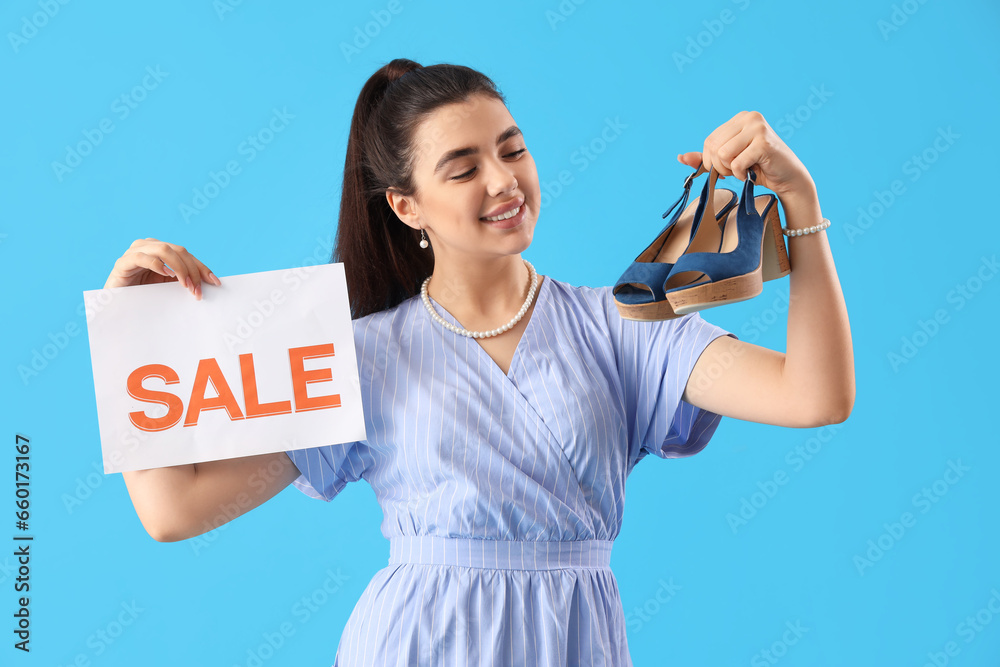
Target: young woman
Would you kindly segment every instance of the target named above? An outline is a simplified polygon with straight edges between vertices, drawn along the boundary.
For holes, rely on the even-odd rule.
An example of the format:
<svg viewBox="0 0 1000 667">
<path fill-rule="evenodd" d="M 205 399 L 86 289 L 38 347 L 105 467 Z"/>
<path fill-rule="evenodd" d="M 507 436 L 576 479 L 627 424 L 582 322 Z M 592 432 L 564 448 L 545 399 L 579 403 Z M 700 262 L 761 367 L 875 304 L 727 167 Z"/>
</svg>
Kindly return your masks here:
<svg viewBox="0 0 1000 667">
<path fill-rule="evenodd" d="M 426 67 L 398 58 L 376 72 L 361 90 L 350 131 L 334 261 L 344 261 L 351 300 L 368 440 L 251 457 L 123 473 L 132 499 L 145 528 L 160 542 L 185 539 L 214 528 L 219 506 L 243 492 L 259 505 L 291 483 L 307 494 L 330 501 L 349 481 L 369 481 L 384 512 L 383 533 L 390 541 L 390 564 L 376 574 L 353 611 L 337 650 L 337 665 L 411 664 L 630 665 L 624 616 L 608 557 L 623 517 L 626 478 L 636 463 L 650 453 L 665 459 L 693 455 L 706 445 L 723 416 L 789 427 L 812 427 L 846 420 L 854 401 L 853 359 L 847 314 L 824 231 L 789 238 L 790 299 L 786 354 L 743 342 L 695 313 L 654 323 L 621 319 L 610 288 L 575 287 L 537 273 L 521 256 L 530 244 L 539 213 L 538 173 L 526 142 L 492 81 L 470 68 L 445 64 Z M 822 221 L 815 185 L 805 168 L 758 113 L 741 112 L 710 134 L 702 150 L 678 158 L 743 180 L 752 166 L 759 182 L 779 195 L 788 228 L 807 228 Z M 147 238 L 136 242 L 118 261 L 105 287 L 177 280 L 199 298 L 204 283 L 221 284 L 208 268 L 182 247 Z M 281 468 L 264 491 L 247 483 L 255 473 Z"/>
</svg>

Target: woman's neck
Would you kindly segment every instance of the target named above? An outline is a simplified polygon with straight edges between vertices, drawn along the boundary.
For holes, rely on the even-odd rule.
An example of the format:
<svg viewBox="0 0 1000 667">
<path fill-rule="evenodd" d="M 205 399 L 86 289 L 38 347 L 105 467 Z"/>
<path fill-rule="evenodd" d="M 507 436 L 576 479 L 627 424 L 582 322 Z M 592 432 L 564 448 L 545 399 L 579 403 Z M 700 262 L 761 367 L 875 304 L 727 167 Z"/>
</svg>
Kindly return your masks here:
<svg viewBox="0 0 1000 667">
<path fill-rule="evenodd" d="M 511 319 L 523 306 L 530 287 L 530 272 L 519 254 L 488 260 L 446 261 L 436 258 L 434 270 L 428 286 L 428 294 L 468 328 L 474 329 L 478 325 L 487 326 Z"/>
</svg>

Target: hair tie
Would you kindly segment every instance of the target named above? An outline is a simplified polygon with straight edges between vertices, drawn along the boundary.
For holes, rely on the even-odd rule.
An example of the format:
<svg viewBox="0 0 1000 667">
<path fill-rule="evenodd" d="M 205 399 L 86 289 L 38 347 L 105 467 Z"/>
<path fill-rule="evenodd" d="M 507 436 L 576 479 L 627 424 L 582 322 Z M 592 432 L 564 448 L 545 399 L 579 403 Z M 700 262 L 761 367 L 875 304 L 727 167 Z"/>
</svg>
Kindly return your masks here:
<svg viewBox="0 0 1000 667">
<path fill-rule="evenodd" d="M 395 83 L 401 80 L 419 69 L 422 69 L 422 65 L 415 68 L 410 70 L 409 70 L 402 75 L 395 79 L 389 83 Z"/>
</svg>

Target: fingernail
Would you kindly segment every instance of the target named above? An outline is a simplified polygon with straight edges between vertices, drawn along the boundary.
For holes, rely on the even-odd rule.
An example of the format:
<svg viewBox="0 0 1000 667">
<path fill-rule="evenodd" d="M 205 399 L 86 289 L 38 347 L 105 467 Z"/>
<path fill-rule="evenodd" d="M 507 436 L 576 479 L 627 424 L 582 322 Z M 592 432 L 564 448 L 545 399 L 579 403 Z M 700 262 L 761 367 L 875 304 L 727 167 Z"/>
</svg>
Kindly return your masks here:
<svg viewBox="0 0 1000 667">
<path fill-rule="evenodd" d="M 209 272 L 209 276 L 214 284 L 217 286 L 221 286 L 221 282 L 219 278 L 212 272 Z"/>
<path fill-rule="evenodd" d="M 176 273 L 168 266 L 164 264 L 164 269 L 168 276 L 172 277 L 176 277 Z"/>
<path fill-rule="evenodd" d="M 201 300 L 202 298 L 202 293 L 201 286 L 200 284 L 195 287 L 194 291 L 196 299 L 197 300 Z"/>
</svg>

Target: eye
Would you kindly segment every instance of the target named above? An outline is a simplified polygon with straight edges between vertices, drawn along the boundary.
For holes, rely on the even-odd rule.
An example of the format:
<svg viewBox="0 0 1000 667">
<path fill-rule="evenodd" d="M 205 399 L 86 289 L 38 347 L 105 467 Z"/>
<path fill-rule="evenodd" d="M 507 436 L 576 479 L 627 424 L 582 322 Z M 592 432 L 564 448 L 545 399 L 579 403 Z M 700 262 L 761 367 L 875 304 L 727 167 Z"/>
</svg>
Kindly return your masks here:
<svg viewBox="0 0 1000 667">
<path fill-rule="evenodd" d="M 471 176 L 475 172 L 476 168 L 474 167 L 466 172 L 457 176 L 451 178 L 450 180 L 460 180 Z M 505 155 L 504 157 L 513 158 L 517 158 L 526 151 L 526 147 Z"/>
</svg>

